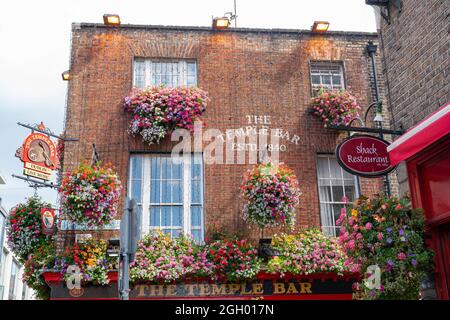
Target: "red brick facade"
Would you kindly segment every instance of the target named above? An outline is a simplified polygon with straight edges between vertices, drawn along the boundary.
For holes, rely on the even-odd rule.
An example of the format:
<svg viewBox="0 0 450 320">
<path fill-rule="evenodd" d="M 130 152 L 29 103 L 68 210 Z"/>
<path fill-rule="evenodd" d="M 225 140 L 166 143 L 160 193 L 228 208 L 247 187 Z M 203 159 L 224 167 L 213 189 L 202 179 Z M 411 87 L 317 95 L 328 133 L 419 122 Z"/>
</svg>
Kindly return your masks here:
<svg viewBox="0 0 450 320">
<path fill-rule="evenodd" d="M 199 87 L 209 92 L 210 99 L 205 118 L 208 127 L 222 130 L 244 127 L 247 123 L 246 115 L 271 115 L 271 128 L 282 128 L 300 137 L 298 145 L 286 142 L 287 152 L 280 152 L 280 159 L 295 170 L 303 193 L 297 217 L 298 226 L 320 226 L 319 199 L 317 183 L 316 159 L 317 153 L 333 153 L 339 140 L 346 136 L 324 128 L 317 118 L 308 113 L 311 92 L 309 62 L 316 60 L 330 60 L 343 62 L 346 86 L 358 99 L 362 107 L 372 103 L 372 93 L 370 79 L 370 61 L 365 50 L 368 40 L 377 43 L 377 34 L 361 33 L 331 32 L 324 35 L 315 35 L 308 31 L 238 29 L 223 31 L 214 31 L 208 28 L 140 26 L 123 26 L 119 28 L 109 28 L 102 25 L 84 24 L 73 24 L 71 67 L 65 128 L 66 135 L 81 140 L 66 144 L 64 170 L 68 171 L 84 159 L 90 159 L 94 142 L 103 161 L 112 162 L 126 187 L 130 153 L 146 151 L 171 151 L 172 144 L 168 136 L 162 144 L 149 146 L 139 137 L 132 137 L 127 132 L 129 117 L 123 110 L 122 100 L 132 88 L 133 61 L 135 57 L 156 58 L 193 59 L 197 61 Z M 230 230 L 248 233 L 248 229 L 242 219 L 242 202 L 239 195 L 239 187 L 245 170 L 249 169 L 250 165 L 205 165 L 205 225 L 218 221 Z M 369 196 L 381 190 L 381 179 L 361 179 L 362 193 Z M 385 96 L 380 72 L 381 96 Z"/>
</svg>

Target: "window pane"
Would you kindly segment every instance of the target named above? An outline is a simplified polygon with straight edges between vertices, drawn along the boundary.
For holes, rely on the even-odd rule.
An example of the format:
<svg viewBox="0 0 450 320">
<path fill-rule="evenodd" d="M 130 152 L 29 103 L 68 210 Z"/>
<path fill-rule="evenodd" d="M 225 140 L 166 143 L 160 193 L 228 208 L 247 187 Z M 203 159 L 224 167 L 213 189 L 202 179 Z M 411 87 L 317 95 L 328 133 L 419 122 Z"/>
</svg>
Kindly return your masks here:
<svg viewBox="0 0 450 320">
<path fill-rule="evenodd" d="M 176 163 L 172 162 L 172 179 L 182 179 L 182 164 L 180 163 Z"/>
<path fill-rule="evenodd" d="M 323 202 L 330 202 L 332 201 L 331 192 L 331 187 L 328 185 L 324 185 L 326 186 L 320 186 L 319 189 L 319 193 L 320 201 Z"/>
<path fill-rule="evenodd" d="M 192 163 L 191 178 L 194 179 L 201 179 L 202 168 L 201 163 L 194 163 L 200 160 L 198 158 Z"/>
<path fill-rule="evenodd" d="M 328 178 L 330 177 L 329 170 L 328 162 L 328 158 L 324 157 L 320 157 L 317 159 L 318 173 L 319 178 Z"/>
<path fill-rule="evenodd" d="M 150 198 L 150 202 L 153 203 L 160 203 L 161 200 L 160 195 L 160 180 L 151 180 L 150 194 L 151 194 Z"/>
<path fill-rule="evenodd" d="M 312 84 L 315 85 L 320 85 L 320 76 L 318 75 L 312 75 L 311 78 Z"/>
<path fill-rule="evenodd" d="M 332 187 L 333 195 L 333 201 L 336 202 L 342 202 L 342 199 L 344 195 L 343 190 L 342 184 L 340 185 L 334 186 Z"/>
<path fill-rule="evenodd" d="M 172 203 L 182 203 L 182 183 L 181 179 L 180 181 L 173 180 L 175 181 L 171 181 L 172 189 L 172 194 L 173 200 L 172 198 Z"/>
<path fill-rule="evenodd" d="M 202 214 L 202 208 L 199 206 L 192 206 L 191 209 L 191 226 L 195 227 L 199 227 L 201 226 Z"/>
<path fill-rule="evenodd" d="M 163 180 L 162 183 L 162 198 L 161 203 L 171 203 L 171 194 L 170 181 Z"/>
<path fill-rule="evenodd" d="M 176 230 L 172 230 L 171 235 L 172 233 L 172 238 L 180 236 L 182 230 L 180 229 L 174 229 Z"/>
<path fill-rule="evenodd" d="M 141 88 L 143 88 L 145 85 L 145 61 L 143 60 L 136 60 L 135 63 L 135 70 L 134 74 L 135 76 L 135 80 L 134 82 L 136 87 Z"/>
<path fill-rule="evenodd" d="M 341 85 L 341 77 L 338 75 L 333 75 L 332 79 L 333 83 L 333 85 Z"/>
<path fill-rule="evenodd" d="M 132 179 L 141 179 L 142 177 L 142 157 L 138 156 L 133 156 L 132 155 L 131 160 L 132 176 L 131 174 Z"/>
<path fill-rule="evenodd" d="M 161 161 L 161 159 L 156 157 L 152 157 L 151 160 L 151 179 L 160 179 Z"/>
<path fill-rule="evenodd" d="M 150 214 L 150 226 L 157 227 L 158 227 L 161 225 L 160 220 L 160 207 L 151 207 Z"/>
<path fill-rule="evenodd" d="M 171 207 L 167 206 L 163 206 L 162 208 L 161 206 L 161 226 L 171 226 Z"/>
<path fill-rule="evenodd" d="M 202 241 L 201 230 L 196 229 L 191 231 L 192 233 L 192 238 L 193 238 L 195 242 L 200 243 Z"/>
<path fill-rule="evenodd" d="M 345 196 L 350 200 L 348 201 L 353 202 L 355 197 L 355 187 L 353 186 L 346 186 L 344 187 L 345 191 Z"/>
<path fill-rule="evenodd" d="M 326 85 L 330 85 L 331 83 L 331 77 L 327 75 L 323 75 L 322 78 L 322 83 Z"/>
<path fill-rule="evenodd" d="M 133 180 L 132 183 L 132 190 L 131 197 L 134 198 L 139 204 L 142 200 L 142 181 L 140 180 Z"/>
<path fill-rule="evenodd" d="M 161 157 L 162 169 L 162 179 L 171 179 L 171 159 L 166 157 L 162 158 Z"/>
<path fill-rule="evenodd" d="M 200 203 L 202 202 L 201 185 L 201 180 L 193 180 L 191 184 L 191 199 L 192 203 Z"/>
<path fill-rule="evenodd" d="M 175 206 L 173 207 L 172 208 L 172 226 L 180 226 L 180 228 L 183 224 L 182 221 L 182 207 L 180 206 Z"/>
</svg>

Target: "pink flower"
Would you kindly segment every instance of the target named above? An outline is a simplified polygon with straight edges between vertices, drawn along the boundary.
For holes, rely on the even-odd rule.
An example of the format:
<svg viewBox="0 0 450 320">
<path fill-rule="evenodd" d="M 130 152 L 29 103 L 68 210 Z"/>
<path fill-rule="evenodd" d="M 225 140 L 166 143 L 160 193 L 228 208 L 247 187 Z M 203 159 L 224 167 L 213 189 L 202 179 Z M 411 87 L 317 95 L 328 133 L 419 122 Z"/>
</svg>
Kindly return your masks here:
<svg viewBox="0 0 450 320">
<path fill-rule="evenodd" d="M 380 231 L 377 235 L 377 238 L 381 241 L 383 239 L 383 235 Z"/>
<path fill-rule="evenodd" d="M 368 223 L 366 223 L 365 227 L 367 230 L 371 230 L 373 226 L 369 221 Z"/>
<path fill-rule="evenodd" d="M 406 254 L 402 252 L 400 252 L 399 254 L 398 252 L 397 258 L 400 260 L 405 260 L 406 258 Z"/>
</svg>

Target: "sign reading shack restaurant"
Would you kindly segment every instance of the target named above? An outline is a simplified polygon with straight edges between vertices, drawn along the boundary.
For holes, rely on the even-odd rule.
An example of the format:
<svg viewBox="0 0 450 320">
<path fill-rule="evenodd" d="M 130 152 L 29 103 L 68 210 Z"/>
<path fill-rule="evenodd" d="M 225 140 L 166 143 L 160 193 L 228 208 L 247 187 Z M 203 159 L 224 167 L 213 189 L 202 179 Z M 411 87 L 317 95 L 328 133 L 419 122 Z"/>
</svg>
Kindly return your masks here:
<svg viewBox="0 0 450 320">
<path fill-rule="evenodd" d="M 355 135 L 346 139 L 339 144 L 336 149 L 336 156 L 338 161 L 342 168 L 352 174 L 364 177 L 379 177 L 387 174 L 396 167 L 391 165 L 389 155 L 387 149 L 389 142 L 377 137 L 366 135 Z"/>
</svg>

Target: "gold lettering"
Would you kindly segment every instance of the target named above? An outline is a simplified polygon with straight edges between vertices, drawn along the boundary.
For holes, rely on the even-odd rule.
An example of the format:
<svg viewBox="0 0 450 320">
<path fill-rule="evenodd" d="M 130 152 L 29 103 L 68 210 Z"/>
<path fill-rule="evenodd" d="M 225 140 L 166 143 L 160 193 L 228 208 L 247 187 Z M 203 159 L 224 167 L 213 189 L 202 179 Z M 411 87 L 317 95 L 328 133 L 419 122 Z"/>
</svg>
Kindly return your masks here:
<svg viewBox="0 0 450 320">
<path fill-rule="evenodd" d="M 164 286 L 162 285 L 151 285 L 150 288 L 150 295 L 153 296 L 163 296 L 164 294 Z"/>
<path fill-rule="evenodd" d="M 210 295 L 210 286 L 207 284 L 200 284 L 199 287 L 199 292 L 200 296 Z"/>
<path fill-rule="evenodd" d="M 243 295 L 250 294 L 252 294 L 252 290 L 247 291 L 247 284 L 245 283 L 241 283 L 241 292 L 239 292 Z"/>
<path fill-rule="evenodd" d="M 176 294 L 176 285 L 167 285 L 166 294 L 166 295 L 171 296 L 177 295 Z"/>
<path fill-rule="evenodd" d="M 230 294 L 234 294 L 240 290 L 240 284 L 229 284 L 229 292 Z"/>
<path fill-rule="evenodd" d="M 146 289 L 148 289 L 148 285 L 139 285 L 137 286 L 138 292 L 138 297 L 145 297 L 146 295 Z"/>
<path fill-rule="evenodd" d="M 188 284 L 184 286 L 186 287 L 185 288 L 186 290 L 188 295 L 194 295 L 194 288 L 195 288 L 199 287 L 195 284 Z"/>
<path fill-rule="evenodd" d="M 226 293 L 226 285 L 224 284 L 216 285 L 218 284 L 212 284 L 212 295 L 225 295 Z"/>
<path fill-rule="evenodd" d="M 311 288 L 312 284 L 308 282 L 301 282 L 300 285 L 301 290 L 300 293 L 312 293 Z"/>
<path fill-rule="evenodd" d="M 294 283 L 290 282 L 288 287 L 288 291 L 287 289 L 286 294 L 298 293 L 298 290 L 296 288 Z"/>
<path fill-rule="evenodd" d="M 263 284 L 261 283 L 253 283 L 252 286 L 252 293 L 255 294 L 263 294 Z"/>
<path fill-rule="evenodd" d="M 285 289 L 284 283 L 273 283 L 273 293 L 276 294 L 284 294 L 286 290 Z"/>
</svg>

